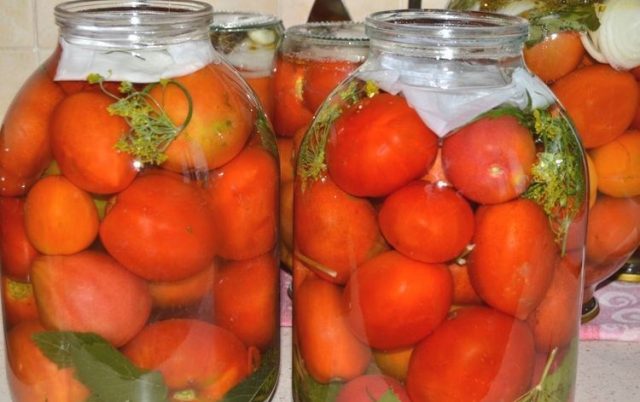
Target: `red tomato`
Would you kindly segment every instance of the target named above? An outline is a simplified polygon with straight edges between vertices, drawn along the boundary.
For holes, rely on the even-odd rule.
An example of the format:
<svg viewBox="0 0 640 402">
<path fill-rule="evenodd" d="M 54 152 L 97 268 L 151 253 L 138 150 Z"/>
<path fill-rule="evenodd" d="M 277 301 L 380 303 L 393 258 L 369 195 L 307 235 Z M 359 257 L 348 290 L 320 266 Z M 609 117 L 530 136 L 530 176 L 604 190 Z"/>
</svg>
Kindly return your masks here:
<svg viewBox="0 0 640 402">
<path fill-rule="evenodd" d="M 376 374 L 371 374 L 358 377 L 348 382 L 342 387 L 334 402 L 364 402 L 379 401 L 384 395 L 389 393 L 395 397 L 398 402 L 411 402 L 402 383 L 392 377 Z"/>
<path fill-rule="evenodd" d="M 7 196 L 23 195 L 46 168 L 51 160 L 50 138 L 48 129 L 50 118 L 56 106 L 64 98 L 64 93 L 60 87 L 48 77 L 44 69 L 40 68 L 25 82 L 20 91 L 13 100 L 6 113 L 0 132 L 0 195 Z"/>
<path fill-rule="evenodd" d="M 371 353 L 368 347 L 361 343 L 352 333 L 347 322 L 347 316 L 341 297 L 341 289 L 330 282 L 312 276 L 306 278 L 301 284 L 294 289 L 294 315 L 297 347 L 298 347 L 306 369 L 315 380 L 321 383 L 327 383 L 334 380 L 350 380 L 364 373 L 371 359 Z"/>
<path fill-rule="evenodd" d="M 219 401 L 226 392 L 246 378 L 256 367 L 260 352 L 252 348 L 247 349 L 237 337 L 227 330 L 205 322 L 192 319 L 170 319 L 149 324 L 130 342 L 123 349 L 123 353 L 137 366 L 143 369 L 157 371 L 162 374 L 167 385 L 172 392 L 192 392 L 199 401 Z"/>
<path fill-rule="evenodd" d="M 330 94 L 338 85 L 342 81 L 353 71 L 356 69 L 359 63 L 344 61 L 322 60 L 315 60 L 310 62 L 306 65 L 304 74 L 303 97 L 305 106 L 311 111 L 316 111 Z"/>
<path fill-rule="evenodd" d="M 301 259 L 320 276 L 335 283 L 344 284 L 357 265 L 380 252 L 380 235 L 376 219 L 376 211 L 368 200 L 351 196 L 343 191 L 330 180 L 326 178 L 308 184 L 303 192 L 299 184 L 295 187 L 296 194 L 294 198 L 294 243 Z"/>
<path fill-rule="evenodd" d="M 395 251 L 390 251 L 373 258 L 360 266 L 351 276 L 344 291 L 344 300 L 349 316 L 349 322 L 355 335 L 363 342 L 377 349 L 388 350 L 411 346 L 432 332 L 445 318 L 452 302 L 453 286 L 451 275 L 446 266 L 441 264 L 428 264 L 410 259 Z"/>
<path fill-rule="evenodd" d="M 112 256 L 135 274 L 152 281 L 171 281 L 184 279 L 208 267 L 213 261 L 216 250 L 217 234 L 212 214 L 201 191 L 196 187 L 184 182 L 181 176 L 168 173 L 153 173 L 137 177 L 130 186 L 116 196 L 100 227 L 100 237 L 104 246 Z"/>
<path fill-rule="evenodd" d="M 278 214 L 278 180 L 279 174 L 277 160 L 265 150 L 255 147 L 249 147 L 242 151 L 238 156 L 216 171 L 212 172 L 207 183 L 207 199 L 219 232 L 218 254 L 224 258 L 238 260 L 256 257 L 273 249 L 277 242 Z"/>
<path fill-rule="evenodd" d="M 547 216 L 537 204 L 530 200 L 520 199 L 510 202 L 480 207 L 476 214 L 476 231 L 474 237 L 475 246 L 469 257 L 468 266 L 471 282 L 480 297 L 488 304 L 505 313 L 524 319 L 537 307 L 544 296 L 551 282 L 559 253 Z"/>
<path fill-rule="evenodd" d="M 35 261 L 31 270 L 33 287 L 37 302 L 41 320 L 46 327 L 51 329 L 97 333 L 118 348 L 127 342 L 142 329 L 151 312 L 151 299 L 147 285 L 143 280 L 128 271 L 108 255 L 92 251 L 86 251 L 69 256 L 42 256 Z"/>
<path fill-rule="evenodd" d="M 304 66 L 298 62 L 290 59 L 278 58 L 274 78 L 274 92 L 275 105 L 273 117 L 273 123 L 275 131 L 278 136 L 293 137 L 295 132 L 302 127 L 307 125 L 313 119 L 313 111 L 311 111 L 304 106 L 302 96 L 304 84 Z"/>
<path fill-rule="evenodd" d="M 272 344 L 277 332 L 278 320 L 279 264 L 272 252 L 249 260 L 237 261 L 232 261 L 222 265 L 216 271 L 213 293 L 214 315 L 214 322 L 218 325 L 231 331 L 246 345 L 265 349 Z"/>
<path fill-rule="evenodd" d="M 20 279 L 26 279 L 29 274 L 29 269 L 32 262 L 39 254 L 30 242 L 26 234 L 24 219 L 24 200 L 16 198 L 0 197 L 0 252 L 2 273 L 9 276 Z"/>
<path fill-rule="evenodd" d="M 537 350 L 544 352 L 548 352 L 557 347 L 565 346 L 578 335 L 581 300 L 580 295 L 581 288 L 580 271 L 580 259 L 567 254 L 559 263 L 555 269 L 552 282 L 542 301 L 529 317 L 528 321 L 532 329 Z"/>
<path fill-rule="evenodd" d="M 98 92 L 79 92 L 64 99 L 55 110 L 50 123 L 51 145 L 54 157 L 62 173 L 73 183 L 86 191 L 101 194 L 108 194 L 121 191 L 129 185 L 137 173 L 133 158 L 130 154 L 118 151 L 115 146 L 118 142 L 129 130 L 129 126 L 122 117 L 112 115 L 107 109 L 115 100 L 108 95 Z"/>
<path fill-rule="evenodd" d="M 535 352 L 532 334 L 526 324 L 510 316 L 487 307 L 466 307 L 457 310 L 429 336 L 417 346 L 412 355 L 406 382 L 407 390 L 412 402 L 512 402 L 528 390 L 533 371 Z"/>
<path fill-rule="evenodd" d="M 426 173 L 435 160 L 438 148 L 438 137 L 424 124 L 415 110 L 409 106 L 403 97 L 384 93 L 371 98 L 366 98 L 346 111 L 336 120 L 328 138 L 326 158 L 329 174 L 339 187 L 350 194 L 358 196 L 384 196 Z"/>
<path fill-rule="evenodd" d="M 536 150 L 533 138 L 528 129 L 518 123 L 516 117 L 505 116 L 496 118 L 482 118 L 464 127 L 444 139 L 442 150 L 442 161 L 445 173 L 450 182 L 466 197 L 483 204 L 499 203 L 510 200 L 518 196 L 526 190 L 530 181 L 531 168 L 536 160 Z"/>
<path fill-rule="evenodd" d="M 460 255 L 472 238 L 474 229 L 474 214 L 468 202 L 454 190 L 448 187 L 442 187 L 422 181 L 417 181 L 407 185 L 392 193 L 385 199 L 379 212 L 378 218 L 381 231 L 388 242 L 397 250 L 409 257 L 428 263 L 438 263 L 451 260 Z"/>
<path fill-rule="evenodd" d="M 72 368 L 60 368 L 43 354 L 33 340 L 32 335 L 46 330 L 38 321 L 23 321 L 8 331 L 6 340 L 8 365 L 7 373 L 14 401 L 25 402 L 54 402 L 85 401 L 90 397 L 90 391 L 76 379 Z"/>
<path fill-rule="evenodd" d="M 149 282 L 149 290 L 153 302 L 153 306 L 159 308 L 176 308 L 183 307 L 197 303 L 203 300 L 213 288 L 215 276 L 215 263 L 192 276 L 180 280 L 172 281 Z"/>
</svg>

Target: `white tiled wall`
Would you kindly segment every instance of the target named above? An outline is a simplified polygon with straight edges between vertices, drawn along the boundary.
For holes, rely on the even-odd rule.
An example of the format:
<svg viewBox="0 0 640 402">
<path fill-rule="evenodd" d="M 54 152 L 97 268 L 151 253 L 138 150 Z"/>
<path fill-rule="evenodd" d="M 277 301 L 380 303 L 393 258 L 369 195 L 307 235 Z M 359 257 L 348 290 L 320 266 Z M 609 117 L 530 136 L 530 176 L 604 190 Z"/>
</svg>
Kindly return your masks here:
<svg viewBox="0 0 640 402">
<path fill-rule="evenodd" d="M 0 0 L 0 77 L 3 77 L 4 84 L 0 93 L 0 121 L 4 116 L 7 107 L 27 76 L 50 54 L 57 41 L 57 28 L 54 23 L 53 8 L 64 0 Z M 305 22 L 314 0 L 205 0 L 212 4 L 216 10 L 258 11 L 279 16 L 283 21 L 285 27 Z M 409 0 L 343 0 L 353 20 L 362 20 L 369 13 L 386 9 L 406 8 Z M 422 7 L 442 7 L 449 0 L 422 0 Z"/>
</svg>

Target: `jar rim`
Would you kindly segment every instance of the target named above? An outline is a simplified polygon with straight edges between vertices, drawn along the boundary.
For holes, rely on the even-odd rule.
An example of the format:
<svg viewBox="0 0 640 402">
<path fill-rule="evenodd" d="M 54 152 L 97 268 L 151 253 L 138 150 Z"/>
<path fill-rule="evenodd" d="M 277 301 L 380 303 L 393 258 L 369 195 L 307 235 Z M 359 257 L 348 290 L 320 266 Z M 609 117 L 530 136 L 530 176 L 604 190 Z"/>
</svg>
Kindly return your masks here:
<svg viewBox="0 0 640 402">
<path fill-rule="evenodd" d="M 300 41 L 307 40 L 319 45 L 336 46 L 368 46 L 369 38 L 365 31 L 365 26 L 363 22 L 341 21 L 324 21 L 322 22 L 309 22 L 291 26 L 285 32 L 285 38 Z"/>
<path fill-rule="evenodd" d="M 258 12 L 244 11 L 217 11 L 213 13 L 213 21 L 210 27 L 212 31 L 239 31 L 249 29 L 254 29 L 267 28 L 276 25 L 278 26 L 282 24 L 282 20 L 278 17 L 273 15 Z"/>
<path fill-rule="evenodd" d="M 528 34 L 529 23 L 525 18 L 494 13 L 475 11 L 466 11 L 435 9 L 400 9 L 375 12 L 366 17 L 365 24 L 366 33 L 372 39 L 380 39 L 406 43 L 431 43 L 434 39 L 450 41 L 470 39 L 477 40 L 486 37 L 525 40 Z"/>
<path fill-rule="evenodd" d="M 191 40 L 196 37 L 207 37 L 210 24 L 213 18 L 213 7 L 208 3 L 196 0 L 74 0 L 58 4 L 54 9 L 54 16 L 62 37 L 75 43 L 105 47 L 140 47 L 159 46 Z"/>
</svg>

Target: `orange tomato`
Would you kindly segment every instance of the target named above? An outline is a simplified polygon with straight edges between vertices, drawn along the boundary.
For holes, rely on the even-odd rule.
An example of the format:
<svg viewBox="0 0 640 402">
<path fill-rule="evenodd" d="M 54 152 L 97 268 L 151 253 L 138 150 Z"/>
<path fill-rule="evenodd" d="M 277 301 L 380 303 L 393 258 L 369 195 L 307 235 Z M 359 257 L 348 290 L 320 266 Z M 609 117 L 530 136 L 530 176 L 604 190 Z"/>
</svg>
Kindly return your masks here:
<svg viewBox="0 0 640 402">
<path fill-rule="evenodd" d="M 409 347 L 388 351 L 374 350 L 373 355 L 376 365 L 380 370 L 383 373 L 400 381 L 405 381 L 413 348 L 414 347 Z"/>
<path fill-rule="evenodd" d="M 364 373 L 371 359 L 370 349 L 359 341 L 353 334 L 348 324 L 345 308 L 342 302 L 341 288 L 327 281 L 312 277 L 308 277 L 299 286 L 294 289 L 294 314 L 296 337 L 296 341 L 307 371 L 317 382 L 326 383 L 335 380 L 350 380 Z"/>
<path fill-rule="evenodd" d="M 453 278 L 453 305 L 472 305 L 483 304 L 482 300 L 473 287 L 470 280 L 467 265 L 459 265 L 456 263 L 452 263 L 447 266 Z"/>
<path fill-rule="evenodd" d="M 64 96 L 64 92 L 47 74 L 43 68 L 38 68 L 23 85 L 20 91 L 14 99 L 6 112 L 5 118 L 0 133 L 0 196 L 14 196 L 24 194 L 48 166 L 51 159 L 50 138 L 48 129 L 49 121 L 54 109 Z"/>
<path fill-rule="evenodd" d="M 514 116 L 503 116 L 495 118 L 487 117 L 477 120 L 446 137 L 442 146 L 442 162 L 446 176 L 456 189 L 466 197 L 482 204 L 496 204 L 513 199 L 523 193 L 528 187 L 531 177 L 531 169 L 536 159 L 536 150 L 533 138 L 529 130 L 520 124 Z"/>
<path fill-rule="evenodd" d="M 30 265 L 39 254 L 30 242 L 27 236 L 24 221 L 24 200 L 16 198 L 0 197 L 0 253 L 2 273 L 9 276 L 20 279 L 24 279 L 28 278 Z"/>
<path fill-rule="evenodd" d="M 8 362 L 7 373 L 13 396 L 18 402 L 58 402 L 81 401 L 87 400 L 91 392 L 75 378 L 73 369 L 69 367 L 60 368 L 43 354 L 33 340 L 31 336 L 46 329 L 36 321 L 25 321 L 18 324 L 7 332 L 7 356 Z"/>
<path fill-rule="evenodd" d="M 593 148 L 608 143 L 620 135 L 629 127 L 635 116 L 640 98 L 640 90 L 634 77 L 630 72 L 618 71 L 607 65 L 600 64 L 584 67 L 574 71 L 555 82 L 551 88 L 560 101 L 575 124 L 578 133 L 585 148 Z"/>
<path fill-rule="evenodd" d="M 141 330 L 149 317 L 152 303 L 147 285 L 144 281 L 127 270 L 108 255 L 93 251 L 87 251 L 69 256 L 42 256 L 35 261 L 31 270 L 33 287 L 41 320 L 47 328 L 66 331 L 93 332 L 101 336 L 117 347 L 122 346 Z"/>
<path fill-rule="evenodd" d="M 270 118 L 274 113 L 275 104 L 273 99 L 274 95 L 274 88 L 273 77 L 269 76 L 253 77 L 243 74 L 245 80 L 254 91 L 263 108 L 264 113 Z"/>
<path fill-rule="evenodd" d="M 564 31 L 547 36 L 543 41 L 538 43 L 531 47 L 526 47 L 523 52 L 524 57 L 527 67 L 542 80 L 548 83 L 556 80 L 573 71 L 581 62 L 585 53 L 585 50 L 582 44 L 579 33 L 574 31 Z"/>
<path fill-rule="evenodd" d="M 559 253 L 548 219 L 542 208 L 532 201 L 525 199 L 519 199 L 505 203 L 483 206 L 476 212 L 476 231 L 474 235 L 475 246 L 468 259 L 469 276 L 474 289 L 485 302 L 499 310 L 524 320 L 540 303 L 550 285 Z"/>
<path fill-rule="evenodd" d="M 612 141 L 591 150 L 590 153 L 594 165 L 598 180 L 597 185 L 598 190 L 605 194 L 616 197 L 630 197 L 640 195 L 640 130 L 629 130 L 622 134 Z"/>
<path fill-rule="evenodd" d="M 135 179 L 130 186 L 114 198 L 100 226 L 100 238 L 107 251 L 130 271 L 150 281 L 173 281 L 185 279 L 209 267 L 213 261 L 218 241 L 219 232 L 202 190 L 191 184 L 183 181 L 183 177 L 169 172 L 163 173 L 150 172 Z"/>
<path fill-rule="evenodd" d="M 591 265 L 603 265 L 617 260 L 633 252 L 640 244 L 640 198 L 618 198 L 600 194 L 594 205 L 589 211 L 586 247 L 587 263 Z"/>
<path fill-rule="evenodd" d="M 372 204 L 366 199 L 353 197 L 343 191 L 328 178 L 318 181 L 310 182 L 303 191 L 300 184 L 296 184 L 294 199 L 294 242 L 296 249 L 296 256 L 318 275 L 327 280 L 340 284 L 346 283 L 352 271 L 364 261 L 382 251 L 381 236 L 378 228 L 376 212 Z"/>
<path fill-rule="evenodd" d="M 161 308 L 174 308 L 187 306 L 195 303 L 203 299 L 213 288 L 215 273 L 215 266 L 213 263 L 211 266 L 187 278 L 174 281 L 167 281 L 149 282 L 149 291 L 154 307 Z"/>
<path fill-rule="evenodd" d="M 42 253 L 52 255 L 67 255 L 76 253 L 88 247 L 95 239 L 98 233 L 99 221 L 97 209 L 90 195 L 73 184 L 63 176 L 48 176 L 36 182 L 27 195 L 24 208 L 25 212 L 25 228 L 28 238 L 36 249 Z"/>
<path fill-rule="evenodd" d="M 107 107 L 116 101 L 109 96 L 99 92 L 79 92 L 64 99 L 57 107 L 51 119 L 50 127 L 52 152 L 63 175 L 77 186 L 89 192 L 103 194 L 119 192 L 128 186 L 137 174 L 133 157 L 127 153 L 118 151 L 115 146 L 130 128 L 123 118 L 110 114 Z"/>
<path fill-rule="evenodd" d="M 207 199 L 213 215 L 213 219 L 219 232 L 218 255 L 227 259 L 240 260 L 256 257 L 269 251 L 277 244 L 278 212 L 278 179 L 279 175 L 277 162 L 273 155 L 259 147 L 248 147 L 229 163 L 210 174 L 207 184 Z"/>
<path fill-rule="evenodd" d="M 255 112 L 243 92 L 244 88 L 235 83 L 236 78 L 225 71 L 226 65 L 211 64 L 195 72 L 184 76 L 173 78 L 189 93 L 192 103 L 191 120 L 166 150 L 168 160 L 161 166 L 176 173 L 191 169 L 207 171 L 221 166 L 233 159 L 242 149 L 252 132 Z M 148 94 L 158 100 L 169 117 L 177 127 L 182 125 L 188 115 L 189 105 L 186 95 L 177 85 L 168 84 L 168 86 L 156 85 Z"/>
<path fill-rule="evenodd" d="M 428 263 L 439 263 L 449 261 L 460 255 L 472 238 L 474 230 L 474 215 L 470 205 L 462 196 L 450 187 L 443 187 L 423 181 L 415 181 L 397 190 L 386 197 L 378 214 L 378 220 L 381 231 L 387 241 L 398 251 L 411 258 Z"/>
<path fill-rule="evenodd" d="M 453 285 L 451 275 L 444 264 L 429 264 L 413 260 L 395 251 L 391 251 L 379 255 L 362 264 L 351 276 L 344 291 L 344 300 L 352 330 L 359 340 L 376 349 L 389 350 L 407 347 L 413 345 L 428 335 L 444 320 L 451 305 L 453 293 Z"/>
<path fill-rule="evenodd" d="M 312 60 L 307 63 L 305 67 L 303 82 L 303 98 L 305 106 L 311 111 L 316 111 L 335 88 L 353 71 L 357 68 L 360 63 L 336 60 Z"/>
<path fill-rule="evenodd" d="M 278 318 L 279 267 L 278 262 L 273 254 L 265 254 L 252 259 L 225 263 L 216 270 L 216 277 L 213 291 L 214 311 L 214 322 L 218 325 L 231 331 L 246 345 L 265 349 L 272 344 L 277 334 Z"/>
</svg>

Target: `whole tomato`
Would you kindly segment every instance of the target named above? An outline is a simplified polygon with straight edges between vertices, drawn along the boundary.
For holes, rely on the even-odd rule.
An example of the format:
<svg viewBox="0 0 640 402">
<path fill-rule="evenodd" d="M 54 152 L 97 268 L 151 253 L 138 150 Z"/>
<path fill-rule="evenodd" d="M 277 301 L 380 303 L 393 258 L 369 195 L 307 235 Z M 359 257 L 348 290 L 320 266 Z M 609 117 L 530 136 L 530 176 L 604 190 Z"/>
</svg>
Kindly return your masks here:
<svg viewBox="0 0 640 402">
<path fill-rule="evenodd" d="M 530 384 L 534 366 L 535 351 L 533 337 L 527 325 L 523 322 L 491 308 L 473 306 L 456 310 L 430 335 L 417 345 L 412 355 L 406 381 L 407 390 L 412 402 L 512 402 L 525 393 Z"/>
<path fill-rule="evenodd" d="M 429 334 L 444 320 L 451 305 L 453 294 L 452 276 L 444 264 L 429 264 L 410 259 L 395 251 L 389 251 L 371 259 L 360 266 L 351 276 L 344 291 L 344 299 L 353 332 L 361 341 L 377 349 L 388 350 L 411 346 Z"/>
<path fill-rule="evenodd" d="M 424 124 L 415 110 L 400 96 L 384 93 L 370 98 L 366 98 L 344 112 L 335 122 L 328 139 L 326 157 L 329 174 L 338 186 L 348 193 L 358 196 L 383 196 L 424 175 L 435 160 L 438 148 L 438 137 Z"/>
<path fill-rule="evenodd" d="M 499 310 L 524 320 L 536 308 L 544 296 L 551 282 L 559 253 L 547 216 L 539 205 L 528 199 L 518 199 L 513 201 L 480 207 L 476 213 L 476 231 L 473 239 L 475 246 L 469 257 L 468 264 L 469 276 L 474 289 L 485 302 Z"/>
<path fill-rule="evenodd" d="M 151 173 L 137 177 L 130 186 L 115 197 L 100 227 L 100 237 L 104 246 L 112 256 L 127 268 L 139 276 L 152 281 L 173 281 L 187 278 L 210 266 L 216 253 L 217 233 L 212 214 L 200 189 L 183 181 L 182 177 L 168 172 L 163 173 Z"/>
</svg>

